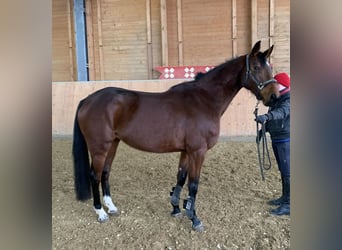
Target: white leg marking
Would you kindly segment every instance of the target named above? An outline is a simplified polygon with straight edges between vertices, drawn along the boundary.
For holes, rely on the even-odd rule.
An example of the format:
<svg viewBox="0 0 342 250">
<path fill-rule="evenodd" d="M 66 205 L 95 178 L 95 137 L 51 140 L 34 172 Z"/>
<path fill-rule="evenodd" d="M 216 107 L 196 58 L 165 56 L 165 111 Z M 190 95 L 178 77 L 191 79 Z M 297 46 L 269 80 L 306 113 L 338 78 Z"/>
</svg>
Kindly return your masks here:
<svg viewBox="0 0 342 250">
<path fill-rule="evenodd" d="M 118 213 L 118 209 L 117 208 L 114 204 L 110 196 L 104 196 L 103 199 L 104 204 L 108 209 L 107 213 L 108 212 L 110 214 L 114 214 Z"/>
<path fill-rule="evenodd" d="M 98 209 L 94 208 L 95 211 L 98 216 L 98 221 L 101 222 L 107 221 L 109 218 L 108 214 L 106 213 L 102 207 L 100 208 L 102 209 Z"/>
</svg>

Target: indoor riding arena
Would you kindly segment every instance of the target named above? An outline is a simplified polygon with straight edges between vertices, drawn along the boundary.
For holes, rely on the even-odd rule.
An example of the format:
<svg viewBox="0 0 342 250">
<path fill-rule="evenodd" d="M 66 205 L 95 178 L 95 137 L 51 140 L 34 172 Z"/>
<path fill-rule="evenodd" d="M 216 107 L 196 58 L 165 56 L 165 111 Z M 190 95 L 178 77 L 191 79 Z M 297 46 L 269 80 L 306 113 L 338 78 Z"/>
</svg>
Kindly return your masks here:
<svg viewBox="0 0 342 250">
<path fill-rule="evenodd" d="M 257 41 L 261 41 L 261 52 L 275 45 L 269 59 L 274 74 L 281 72 L 290 73 L 290 0 L 216 0 L 210 1 L 186 0 L 53 0 L 52 61 L 52 249 L 290 249 L 290 216 L 272 216 L 269 211 L 273 208 L 266 202 L 281 195 L 281 179 L 268 136 L 267 144 L 271 160 L 270 170 L 263 169 L 264 181 L 261 174 L 256 141 L 256 125 L 253 113 L 258 102 L 253 93 L 242 87 L 221 117 L 218 143 L 207 152 L 202 166 L 196 201 L 196 212 L 204 227 L 204 231 L 198 232 L 192 229 L 192 225 L 183 208 L 183 201 L 188 195 L 188 188 L 186 183 L 180 196 L 181 216 L 171 217 L 170 193 L 176 184 L 180 153 L 151 153 L 138 150 L 121 141 L 112 165 L 109 180 L 112 200 L 119 211 L 104 222 L 99 222 L 93 207 L 93 198 L 83 201 L 76 200 L 72 149 L 75 114 L 80 101 L 97 90 L 107 87 L 116 87 L 144 92 L 161 93 L 182 82 L 192 81 L 199 72 L 206 73 L 221 63 L 248 54 Z M 260 102 L 257 107 L 260 114 L 267 112 L 267 108 Z"/>
</svg>

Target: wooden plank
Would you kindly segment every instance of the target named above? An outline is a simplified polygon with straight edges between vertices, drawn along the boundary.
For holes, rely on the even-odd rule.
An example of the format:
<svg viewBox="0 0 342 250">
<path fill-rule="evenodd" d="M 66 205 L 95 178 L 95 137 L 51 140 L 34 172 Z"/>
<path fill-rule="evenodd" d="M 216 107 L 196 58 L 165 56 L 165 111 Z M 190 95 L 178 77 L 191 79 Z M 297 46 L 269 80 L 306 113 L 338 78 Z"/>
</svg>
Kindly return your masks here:
<svg viewBox="0 0 342 250">
<path fill-rule="evenodd" d="M 152 39 L 151 26 L 151 0 L 146 0 L 146 17 L 147 33 L 147 43 L 152 43 Z"/>
<path fill-rule="evenodd" d="M 239 0 L 237 1 L 236 2 L 236 11 L 237 25 L 238 29 L 236 30 L 237 34 L 236 42 L 237 44 L 237 55 L 245 54 L 246 52 L 250 50 L 251 38 L 251 12 L 250 8 L 251 0 Z"/>
<path fill-rule="evenodd" d="M 86 28 L 87 33 L 87 37 L 88 57 L 88 66 L 89 80 L 96 80 L 95 67 L 94 48 L 94 41 L 93 28 L 92 13 L 91 0 L 86 0 L 85 4 L 86 8 L 86 24 L 87 30 Z"/>
<path fill-rule="evenodd" d="M 105 80 L 115 79 L 120 80 L 149 79 L 148 71 L 149 67 L 148 63 L 153 63 L 151 47 L 152 36 L 152 31 L 147 27 L 152 26 L 152 20 L 148 23 L 151 15 L 146 0 L 140 1 L 114 0 L 101 0 L 102 18 L 102 33 L 104 72 Z M 158 16 L 160 16 L 160 8 L 158 8 Z M 159 23 L 158 29 L 161 28 Z M 150 5 L 152 8 L 152 0 Z"/>
<path fill-rule="evenodd" d="M 151 16 L 151 0 L 146 0 L 146 17 L 147 35 L 147 71 L 148 79 L 152 79 L 153 68 L 153 64 L 152 45 L 152 35 Z"/>
<path fill-rule="evenodd" d="M 177 0 L 177 25 L 178 43 L 178 65 L 181 66 L 183 65 L 184 58 L 183 57 L 183 34 L 182 25 L 183 27 L 182 20 L 182 0 Z"/>
<path fill-rule="evenodd" d="M 69 67 L 70 77 L 73 82 L 75 80 L 74 73 L 73 55 L 73 38 L 72 34 L 74 33 L 72 31 L 71 18 L 72 20 L 71 15 L 72 15 L 70 1 L 73 1 L 71 0 L 67 0 L 67 8 L 68 26 L 68 38 L 69 56 Z"/>
<path fill-rule="evenodd" d="M 257 42 L 258 37 L 257 34 L 257 23 L 258 19 L 257 10 L 257 0 L 251 0 L 251 41 L 252 47 L 256 41 Z"/>
<path fill-rule="evenodd" d="M 232 34 L 231 13 L 231 1 L 215 1 L 214 5 L 212 1 L 208 1 L 198 4 L 199 0 L 189 0 L 185 1 L 182 1 L 182 24 L 184 32 L 183 33 L 183 53 L 184 57 L 183 61 L 183 65 L 207 65 L 209 64 L 216 65 L 223 62 L 224 60 L 232 57 Z"/>
<path fill-rule="evenodd" d="M 274 0 L 269 0 L 269 46 L 272 46 L 273 44 L 274 28 L 274 14 L 275 16 L 274 9 Z M 271 53 L 270 62 L 272 62 L 273 57 L 273 53 L 272 55 Z"/>
<path fill-rule="evenodd" d="M 160 0 L 151 0 L 151 19 L 152 39 L 152 57 L 153 67 L 158 66 L 160 66 L 162 62 L 161 63 L 162 58 L 161 53 L 161 40 L 160 17 L 161 19 L 160 10 Z M 159 74 L 159 73 L 153 70 L 152 73 L 152 78 L 154 79 L 158 78 Z"/>
<path fill-rule="evenodd" d="M 232 0 L 231 4 L 232 8 L 231 6 L 232 14 L 231 12 L 232 22 L 232 56 L 235 57 L 237 56 L 237 23 L 237 19 L 236 12 L 237 14 L 236 5 L 236 0 Z"/>
<path fill-rule="evenodd" d="M 274 22 L 275 10 L 274 8 L 275 4 L 274 0 L 269 0 L 269 14 L 270 12 L 269 21 L 270 25 L 269 26 L 269 34 L 272 38 L 274 35 Z"/>
<path fill-rule="evenodd" d="M 152 79 L 153 77 L 153 57 L 152 52 L 153 54 L 152 49 L 152 43 L 148 43 L 147 46 L 147 63 L 148 75 L 148 79 Z"/>
<path fill-rule="evenodd" d="M 166 4 L 166 0 L 160 0 L 161 16 L 161 28 L 162 46 L 162 64 L 163 66 L 167 66 L 168 64 L 168 50 L 167 25 L 167 15 Z"/>
<path fill-rule="evenodd" d="M 103 49 L 102 32 L 102 22 L 101 5 L 101 0 L 97 0 L 97 15 L 98 33 L 98 40 L 99 52 L 100 76 L 100 80 L 104 80 L 104 71 L 103 54 Z"/>
<path fill-rule="evenodd" d="M 178 65 L 179 61 L 178 54 L 178 43 L 177 12 L 177 0 L 167 0 L 167 4 L 166 8 L 167 12 L 167 30 L 168 52 L 168 65 Z M 183 7 L 181 8 L 184 8 L 184 3 L 183 1 Z M 184 40 L 184 33 L 183 35 L 183 42 Z M 184 21 L 184 15 L 183 17 L 183 23 Z M 184 9 L 182 11 L 184 14 Z M 184 46 L 184 41 L 183 43 L 183 48 Z M 183 50 L 183 55 L 184 53 L 184 48 Z"/>
</svg>

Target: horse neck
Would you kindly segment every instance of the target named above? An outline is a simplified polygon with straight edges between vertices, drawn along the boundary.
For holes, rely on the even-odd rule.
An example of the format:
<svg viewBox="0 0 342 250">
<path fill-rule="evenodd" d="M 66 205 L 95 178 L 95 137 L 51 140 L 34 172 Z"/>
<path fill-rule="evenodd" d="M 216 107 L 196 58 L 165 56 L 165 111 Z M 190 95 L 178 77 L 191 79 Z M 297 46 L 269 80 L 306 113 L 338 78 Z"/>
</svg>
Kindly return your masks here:
<svg viewBox="0 0 342 250">
<path fill-rule="evenodd" d="M 208 72 L 207 76 L 203 77 L 203 80 L 199 82 L 200 87 L 205 90 L 211 98 L 210 97 L 210 102 L 213 109 L 220 115 L 224 113 L 228 106 L 239 91 L 242 87 L 241 82 L 241 77 L 242 71 L 244 67 L 244 57 L 241 56 L 231 60 L 219 66 L 211 72 Z"/>
</svg>

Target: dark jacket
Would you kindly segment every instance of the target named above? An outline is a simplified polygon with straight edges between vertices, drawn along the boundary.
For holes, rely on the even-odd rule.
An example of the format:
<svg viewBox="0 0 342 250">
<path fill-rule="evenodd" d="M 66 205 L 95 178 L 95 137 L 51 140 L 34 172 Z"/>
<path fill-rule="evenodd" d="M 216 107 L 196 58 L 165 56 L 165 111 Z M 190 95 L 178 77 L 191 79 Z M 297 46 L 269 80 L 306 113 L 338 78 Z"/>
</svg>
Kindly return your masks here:
<svg viewBox="0 0 342 250">
<path fill-rule="evenodd" d="M 268 120 L 266 124 L 266 131 L 270 133 L 272 141 L 273 140 L 277 140 L 286 139 L 290 138 L 290 92 L 289 92 L 282 95 L 271 105 L 270 106 L 267 115 L 268 113 Z"/>
</svg>

